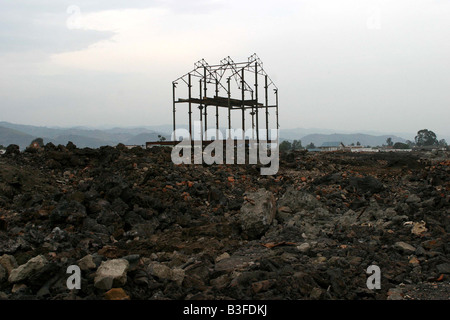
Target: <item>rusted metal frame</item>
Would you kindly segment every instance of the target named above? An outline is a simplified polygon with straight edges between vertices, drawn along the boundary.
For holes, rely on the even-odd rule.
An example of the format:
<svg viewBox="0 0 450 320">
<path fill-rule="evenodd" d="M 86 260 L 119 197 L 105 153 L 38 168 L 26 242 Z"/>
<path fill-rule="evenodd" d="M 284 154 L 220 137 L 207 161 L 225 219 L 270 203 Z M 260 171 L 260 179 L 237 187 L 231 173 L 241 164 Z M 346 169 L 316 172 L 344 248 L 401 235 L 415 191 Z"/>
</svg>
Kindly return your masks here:
<svg viewBox="0 0 450 320">
<path fill-rule="evenodd" d="M 242 71 L 243 69 L 245 72 L 245 67 L 242 68 L 238 70 L 234 67 L 232 67 L 232 68 L 234 72 L 229 76 L 234 78 L 237 83 L 239 88 L 239 80 L 240 80 L 242 87 L 243 85 L 244 90 L 252 92 L 251 86 L 249 84 L 242 80 Z M 240 72 L 241 74 L 241 75 L 239 74 Z M 241 79 L 239 79 L 240 77 Z"/>
<path fill-rule="evenodd" d="M 185 79 L 185 77 L 190 73 L 188 73 L 179 78 L 173 81 L 173 83 L 178 83 L 176 82 L 182 80 L 185 84 L 189 84 L 188 83 Z"/>
<path fill-rule="evenodd" d="M 191 103 L 196 104 L 204 104 L 204 101 L 200 101 L 200 99 L 193 99 L 192 98 Z M 188 103 L 189 103 L 189 100 L 187 99 L 182 99 L 179 101 L 175 101 L 175 104 Z M 234 106 L 230 104 L 230 108 L 233 110 L 237 109 L 241 110 L 242 109 L 242 105 L 236 106 Z M 255 106 L 253 105 L 245 105 L 244 109 L 255 109 Z M 221 107 L 228 108 L 228 105 L 218 104 L 218 107 Z M 259 107 L 257 108 L 265 108 L 266 106 L 260 103 L 258 105 Z M 274 105 L 268 105 L 267 108 L 275 108 L 278 106 Z M 215 105 L 217 104 L 211 103 L 207 105 Z"/>
<path fill-rule="evenodd" d="M 205 108 L 205 132 L 207 129 L 207 105 L 216 105 L 216 136 L 218 136 L 219 120 L 218 107 L 228 107 L 228 128 L 231 129 L 231 111 L 235 109 L 242 109 L 242 129 L 244 133 L 243 139 L 245 139 L 245 109 L 252 109 L 252 128 L 255 129 L 254 116 L 256 114 L 256 130 L 257 140 L 259 143 L 259 107 L 266 107 L 266 124 L 267 134 L 266 138 L 269 142 L 269 108 L 276 108 L 276 121 L 277 129 L 279 128 L 278 107 L 278 89 L 262 67 L 262 61 L 255 55 L 251 55 L 248 62 L 236 63 L 229 57 L 222 60 L 220 65 L 209 66 L 204 59 L 195 64 L 196 69 L 187 74 L 179 78 L 188 85 L 189 95 L 188 99 L 179 99 L 179 101 L 175 101 L 175 95 L 176 81 L 173 82 L 173 112 L 174 116 L 173 123 L 174 131 L 176 128 L 176 112 L 175 103 L 189 102 L 189 131 L 192 136 L 192 103 L 196 104 L 199 103 L 201 128 L 203 132 L 203 123 L 202 109 Z M 191 76 L 200 77 L 200 100 L 192 99 L 191 88 L 192 90 Z M 231 99 L 231 90 L 230 83 L 231 77 L 234 77 L 241 90 L 242 96 L 242 100 L 235 99 Z M 258 75 L 264 75 L 265 81 L 265 104 L 259 103 L 258 80 Z M 251 72 L 255 72 L 255 78 L 254 91 L 245 80 L 245 71 Z M 207 83 L 215 83 L 216 89 L 216 94 L 214 98 L 206 98 Z M 273 84 L 274 88 L 276 101 L 275 105 L 269 106 L 268 101 L 269 97 L 268 90 Z M 226 105 L 221 103 L 219 105 L 220 100 L 213 100 L 219 98 L 219 86 L 223 88 L 227 92 Z M 231 71 L 231 75 L 227 77 L 227 88 L 220 82 L 229 69 Z M 252 95 L 252 100 L 245 100 L 245 91 L 250 91 Z M 233 103 L 240 103 L 240 105 L 232 106 L 231 101 L 237 100 Z M 201 136 L 202 141 L 209 138 L 204 136 L 202 131 Z M 197 69 L 203 67 L 203 74 Z M 203 98 L 202 96 L 202 86 L 204 93 Z M 250 106 L 247 104 L 254 103 Z"/>
<path fill-rule="evenodd" d="M 226 72 L 229 66 L 230 65 L 222 65 L 217 70 L 216 68 L 215 73 L 219 75 L 215 79 L 219 81 L 219 83 L 223 89 L 227 92 L 227 88 L 224 87 L 221 83 L 222 79 Z"/>
<path fill-rule="evenodd" d="M 219 70 L 214 70 L 215 78 L 215 79 L 218 83 L 220 87 L 226 91 L 227 91 L 227 88 L 223 85 L 221 81 L 224 73 L 225 73 L 225 72 L 221 75 L 219 76 L 217 71 Z"/>
<path fill-rule="evenodd" d="M 248 62 L 235 62 L 230 58 L 232 62 L 231 63 L 227 61 L 222 63 L 226 58 L 221 60 L 221 64 L 213 65 L 208 65 L 212 68 L 220 67 L 226 65 L 237 65 L 235 66 L 240 65 L 247 65 L 250 63 Z"/>
<path fill-rule="evenodd" d="M 245 90 L 250 91 L 252 91 L 251 87 L 244 81 L 242 81 L 243 80 L 238 78 L 240 77 L 239 73 L 243 71 L 240 70 L 244 70 L 245 66 L 249 63 L 246 62 L 242 63 L 234 63 L 233 61 L 233 64 L 229 64 L 229 65 L 233 72 L 232 73 L 229 77 L 233 77 L 238 85 L 239 88 L 239 80 L 241 80 L 241 84 L 244 86 Z M 237 67 L 235 66 L 239 64 L 243 64 L 246 65 L 238 69 Z M 231 58 L 230 59 L 232 62 Z"/>
<path fill-rule="evenodd" d="M 188 83 L 185 79 L 185 77 L 189 75 L 190 73 L 193 77 L 194 76 L 202 78 L 203 76 L 199 73 L 198 72 L 196 69 L 193 70 L 187 73 L 173 81 L 174 82 L 176 82 L 180 80 L 184 81 L 187 85 Z"/>
<path fill-rule="evenodd" d="M 226 57 L 220 60 L 220 64 L 216 65 L 211 65 L 211 67 L 219 67 L 225 65 L 240 65 L 249 63 L 247 62 L 234 62 L 232 58 L 229 56 Z"/>
<path fill-rule="evenodd" d="M 200 68 L 205 66 L 209 66 L 209 64 L 203 59 L 200 60 L 195 63 L 194 62 L 194 67 L 196 68 Z"/>
<path fill-rule="evenodd" d="M 213 97 L 215 98 L 200 99 L 196 98 L 186 99 L 180 98 L 174 103 L 187 103 L 189 102 L 198 104 L 217 105 L 223 107 L 228 107 L 228 98 L 220 97 Z M 230 103 L 231 107 L 239 107 L 239 108 L 243 105 L 252 108 L 254 108 L 256 104 L 256 100 L 246 100 L 242 101 L 241 99 L 231 99 L 230 97 Z M 258 102 L 258 106 L 263 106 L 263 104 Z"/>
<path fill-rule="evenodd" d="M 217 81 L 218 80 L 217 73 L 217 69 L 212 68 L 204 59 L 203 59 L 198 62 L 197 62 L 195 71 L 197 72 L 198 76 L 203 78 L 203 79 L 207 80 L 209 75 L 210 80 L 206 82 L 208 83 L 213 83 L 212 79 L 213 80 Z M 200 68 L 203 68 L 207 70 L 208 72 L 208 76 L 204 71 L 203 74 L 202 74 L 196 70 Z M 219 79 L 219 85 L 221 85 L 222 86 L 225 91 L 226 89 L 221 83 Z"/>
<path fill-rule="evenodd" d="M 274 105 L 271 105 L 267 106 L 260 106 L 257 108 L 276 108 L 276 106 Z M 242 106 L 235 106 L 233 107 L 232 105 L 231 109 L 233 110 L 237 110 L 237 109 L 241 110 L 242 108 Z M 244 107 L 244 109 L 253 109 L 256 107 L 252 106 L 248 106 Z"/>
<path fill-rule="evenodd" d="M 232 68 L 235 72 L 232 74 L 231 75 L 231 76 L 235 76 L 235 74 L 239 74 L 240 71 L 241 73 L 241 69 L 244 69 L 248 67 L 251 63 L 249 62 L 244 62 L 239 64 L 243 64 L 239 69 L 235 67 L 240 63 L 234 63 L 234 67 L 233 65 Z"/>
</svg>

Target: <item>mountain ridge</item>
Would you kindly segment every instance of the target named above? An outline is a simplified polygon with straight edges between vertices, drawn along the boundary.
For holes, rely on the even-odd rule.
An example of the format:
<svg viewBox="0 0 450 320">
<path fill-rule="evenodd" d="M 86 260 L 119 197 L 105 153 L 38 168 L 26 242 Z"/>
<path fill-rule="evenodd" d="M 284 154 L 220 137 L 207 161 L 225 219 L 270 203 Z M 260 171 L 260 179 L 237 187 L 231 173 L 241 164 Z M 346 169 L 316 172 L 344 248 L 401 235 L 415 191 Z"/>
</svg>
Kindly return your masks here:
<svg viewBox="0 0 450 320">
<path fill-rule="evenodd" d="M 16 124 L 4 121 L 0 121 L 0 144 L 6 147 L 8 144 L 17 144 L 22 149 L 26 148 L 35 138 L 43 138 L 45 144 L 49 142 L 65 145 L 70 141 L 79 147 L 87 147 L 96 148 L 106 145 L 114 146 L 120 143 L 127 145 L 143 145 L 148 141 L 157 141 L 161 135 L 170 141 L 171 125 L 166 125 L 123 127 L 114 126 L 109 128 L 101 129 L 81 126 L 64 128 L 62 127 L 51 127 Z M 364 146 L 380 146 L 386 143 L 387 138 L 391 138 L 393 142 L 407 142 L 406 138 L 393 134 L 383 134 L 377 135 L 365 133 L 358 133 L 352 132 L 338 133 L 332 129 L 302 128 L 295 128 L 293 129 L 280 129 L 280 140 L 301 140 L 303 147 L 313 142 L 315 146 L 320 146 L 326 142 L 341 142 L 347 145 L 359 143 Z M 447 137 L 439 137 L 449 140 Z M 188 126 L 179 125 L 183 128 Z M 409 138 L 410 141 L 415 138 Z"/>
</svg>

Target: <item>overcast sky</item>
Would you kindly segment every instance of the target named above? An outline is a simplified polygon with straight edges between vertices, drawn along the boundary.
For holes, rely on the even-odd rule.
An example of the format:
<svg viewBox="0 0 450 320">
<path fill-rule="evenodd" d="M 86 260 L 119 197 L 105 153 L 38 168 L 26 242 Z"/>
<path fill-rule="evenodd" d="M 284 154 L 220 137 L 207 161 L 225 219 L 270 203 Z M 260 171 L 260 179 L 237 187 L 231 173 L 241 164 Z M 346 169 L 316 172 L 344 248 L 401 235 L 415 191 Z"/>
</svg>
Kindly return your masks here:
<svg viewBox="0 0 450 320">
<path fill-rule="evenodd" d="M 231 0 L 127 0 L 68 1 L 62 0 L 5 0 L 0 2 L 0 121 L 47 126 L 94 126 L 107 125 L 130 126 L 170 124 L 172 120 L 172 81 L 193 69 L 195 62 L 203 58 L 211 64 L 215 64 L 228 55 L 236 61 L 246 61 L 248 56 L 256 52 L 263 62 L 265 69 L 279 89 L 280 119 L 281 128 L 326 128 L 341 131 L 416 132 L 424 127 L 441 135 L 450 136 L 450 0 L 279 0 L 275 1 Z"/>
</svg>

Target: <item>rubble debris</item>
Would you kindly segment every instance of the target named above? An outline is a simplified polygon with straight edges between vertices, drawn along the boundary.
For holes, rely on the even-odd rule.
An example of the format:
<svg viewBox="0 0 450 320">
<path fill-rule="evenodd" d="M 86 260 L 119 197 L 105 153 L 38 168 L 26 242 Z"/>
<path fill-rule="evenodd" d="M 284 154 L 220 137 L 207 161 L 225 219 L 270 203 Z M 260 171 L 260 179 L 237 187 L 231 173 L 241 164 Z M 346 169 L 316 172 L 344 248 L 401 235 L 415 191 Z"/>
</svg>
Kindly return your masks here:
<svg viewBox="0 0 450 320">
<path fill-rule="evenodd" d="M 6 153 L 0 156 L 0 299 L 263 299 L 449 299 L 450 164 L 448 153 L 435 154 L 423 152 L 365 154 L 361 153 L 293 152 L 280 155 L 280 171 L 274 176 L 261 176 L 258 165 L 173 165 L 170 156 L 170 148 L 154 147 L 150 149 L 105 147 L 94 149 L 47 144 L 37 152 L 22 152 L 14 146 L 9 146 Z M 369 290 L 366 285 L 367 275 L 365 271 L 372 264 L 381 268 L 381 290 Z M 81 271 L 81 290 L 67 289 L 67 267 L 78 265 Z"/>
</svg>

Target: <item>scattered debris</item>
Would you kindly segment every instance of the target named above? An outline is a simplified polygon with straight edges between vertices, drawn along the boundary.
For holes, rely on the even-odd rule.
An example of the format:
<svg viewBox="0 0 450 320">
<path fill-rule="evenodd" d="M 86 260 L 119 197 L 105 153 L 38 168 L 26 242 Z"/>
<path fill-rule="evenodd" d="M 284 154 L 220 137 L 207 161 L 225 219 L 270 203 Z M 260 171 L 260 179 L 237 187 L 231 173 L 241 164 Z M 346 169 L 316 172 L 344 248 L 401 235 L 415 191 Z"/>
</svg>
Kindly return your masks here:
<svg viewBox="0 0 450 320">
<path fill-rule="evenodd" d="M 280 172 L 275 176 L 261 176 L 258 165 L 173 165 L 170 156 L 170 148 L 154 147 L 150 149 L 105 147 L 94 149 L 47 144 L 37 152 L 23 152 L 11 145 L 0 158 L 0 299 L 9 299 L 251 299 L 449 299 L 450 251 L 448 233 L 450 229 L 450 162 L 447 154 L 423 152 L 393 153 L 295 152 L 280 155 Z M 366 270 L 372 264 L 381 268 L 381 290 L 368 290 Z M 66 285 L 68 266 L 77 265 L 81 270 L 81 290 L 69 290 Z"/>
</svg>

